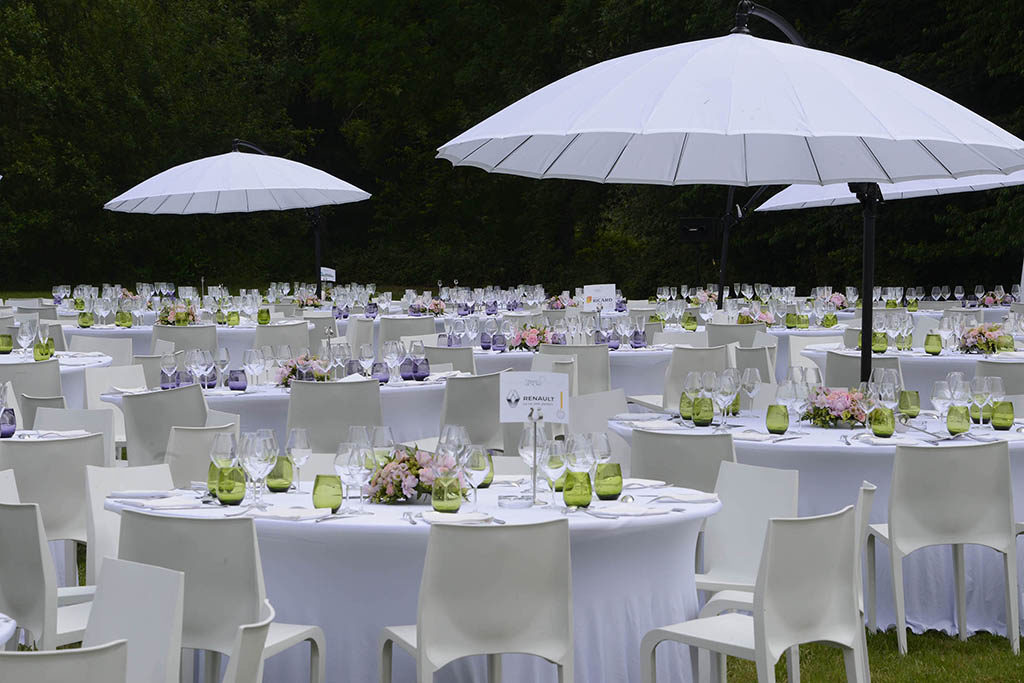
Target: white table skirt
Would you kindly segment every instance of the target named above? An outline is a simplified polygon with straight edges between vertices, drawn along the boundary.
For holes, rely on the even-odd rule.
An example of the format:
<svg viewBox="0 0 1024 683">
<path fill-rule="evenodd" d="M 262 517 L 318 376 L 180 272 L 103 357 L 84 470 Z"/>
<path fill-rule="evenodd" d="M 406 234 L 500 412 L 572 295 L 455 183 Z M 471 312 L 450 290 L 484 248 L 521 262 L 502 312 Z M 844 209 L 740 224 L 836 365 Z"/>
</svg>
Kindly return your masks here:
<svg viewBox="0 0 1024 683">
<path fill-rule="evenodd" d="M 734 444 L 737 461 L 748 464 L 799 471 L 799 515 L 807 516 L 829 513 L 856 502 L 859 486 L 864 479 L 878 486 L 871 514 L 872 523 L 886 523 L 895 446 L 844 445 L 839 437 L 852 434 L 850 430 L 827 430 L 804 426 L 809 435 L 776 444 L 737 440 Z M 956 632 L 955 607 L 951 552 L 949 546 L 936 546 L 917 551 L 904 559 L 905 600 L 908 624 L 916 633 L 936 629 L 951 634 Z M 995 551 L 977 546 L 965 548 L 967 580 L 968 630 L 970 635 L 981 630 L 1005 635 L 1005 585 L 1001 558 Z M 876 563 L 879 626 L 885 628 L 896 624 L 887 545 L 877 544 Z M 1024 520 L 1024 435 L 1010 433 L 1011 472 L 1017 520 Z M 764 416 L 731 418 L 729 422 L 764 432 Z M 631 443 L 632 429 L 613 420 L 609 426 Z M 1024 540 L 1018 540 L 1018 572 L 1024 572 Z M 941 431 L 941 426 L 932 421 L 926 428 L 934 432 Z"/>
<path fill-rule="evenodd" d="M 86 368 L 102 367 L 109 366 L 113 359 L 107 355 L 89 356 L 74 356 L 60 351 L 56 355 L 60 363 L 61 388 L 67 408 L 79 409 L 86 408 L 84 380 L 84 372 Z M 16 363 L 25 362 L 26 358 L 16 352 L 0 356 L 0 363 Z"/>
<path fill-rule="evenodd" d="M 380 393 L 383 423 L 391 428 L 398 442 L 437 436 L 440 426 L 440 416 L 443 398 L 444 382 L 434 383 L 420 383 L 395 387 L 383 386 Z M 258 386 L 245 393 L 226 393 L 221 389 L 203 392 L 209 408 L 240 415 L 242 432 L 266 428 L 274 428 L 279 444 L 287 444 L 287 415 L 289 395 L 288 390 L 272 386 Z M 119 394 L 105 394 L 102 400 L 121 406 L 123 397 Z"/>
<path fill-rule="evenodd" d="M 327 681 L 375 681 L 378 677 L 378 639 L 383 626 L 415 624 L 419 589 L 429 531 L 425 522 L 412 526 L 401 518 L 403 512 L 429 509 L 422 505 L 372 506 L 375 515 L 320 524 L 261 519 L 256 522 L 267 594 L 281 622 L 318 625 L 325 631 Z M 639 643 L 644 633 L 653 628 L 694 618 L 698 611 L 694 574 L 695 541 L 703 520 L 721 508 L 716 504 L 688 505 L 685 513 L 606 520 L 579 513 L 570 517 L 576 680 L 591 683 L 640 681 Z M 555 666 L 537 658 L 520 655 L 504 655 L 505 681 L 555 682 Z M 266 661 L 266 683 L 298 681 L 308 669 L 308 648 L 293 648 Z M 512 524 L 542 521 L 561 516 L 547 507 L 522 510 L 497 508 L 495 496 L 513 491 L 507 486 L 481 491 L 481 507 Z M 666 645 L 658 650 L 659 681 L 693 681 L 687 647 Z M 466 683 L 487 680 L 482 656 L 454 661 L 439 672 L 435 681 Z M 399 683 L 415 681 L 414 659 L 395 647 L 394 680 Z M 274 504 L 310 506 L 310 493 L 271 495 Z M 219 508 L 170 512 L 212 517 L 224 514 Z M 108 500 L 107 509 L 119 509 Z"/>
</svg>

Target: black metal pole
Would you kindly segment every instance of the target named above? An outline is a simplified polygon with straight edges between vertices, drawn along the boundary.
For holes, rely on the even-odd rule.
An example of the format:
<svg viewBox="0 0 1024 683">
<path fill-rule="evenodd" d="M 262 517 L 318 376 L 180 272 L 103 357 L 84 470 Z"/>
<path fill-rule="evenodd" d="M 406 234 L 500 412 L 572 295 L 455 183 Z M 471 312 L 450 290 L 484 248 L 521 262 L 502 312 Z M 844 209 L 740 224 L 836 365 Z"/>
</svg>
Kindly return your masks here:
<svg viewBox="0 0 1024 683">
<path fill-rule="evenodd" d="M 728 192 L 726 207 L 726 212 L 722 220 L 721 253 L 718 286 L 718 307 L 721 311 L 724 307 L 724 289 L 726 281 L 726 274 L 729 239 L 731 227 L 736 221 L 733 211 L 733 202 L 735 194 L 735 186 L 730 186 Z"/>
<path fill-rule="evenodd" d="M 860 299 L 862 303 L 861 342 L 861 381 L 869 381 L 872 367 L 873 301 L 872 297 L 875 263 L 875 229 L 878 210 L 882 197 L 879 187 L 876 183 L 848 183 L 851 193 L 855 194 L 863 209 L 863 243 L 862 288 Z"/>
<path fill-rule="evenodd" d="M 315 269 L 315 275 L 317 284 L 317 288 L 316 292 L 317 298 L 321 298 L 322 294 L 321 259 L 321 217 L 320 208 L 315 208 L 312 213 L 312 217 L 314 237 Z"/>
</svg>

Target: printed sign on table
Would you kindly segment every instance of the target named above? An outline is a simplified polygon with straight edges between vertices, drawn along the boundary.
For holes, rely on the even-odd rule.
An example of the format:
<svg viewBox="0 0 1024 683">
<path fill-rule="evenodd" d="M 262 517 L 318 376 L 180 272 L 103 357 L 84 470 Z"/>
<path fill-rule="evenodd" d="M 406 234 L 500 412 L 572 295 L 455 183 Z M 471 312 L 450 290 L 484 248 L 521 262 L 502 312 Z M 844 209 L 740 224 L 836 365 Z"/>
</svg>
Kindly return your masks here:
<svg viewBox="0 0 1024 683">
<path fill-rule="evenodd" d="M 597 311 L 599 306 L 601 310 L 608 311 L 614 311 L 616 303 L 616 288 L 614 284 L 599 284 L 597 285 L 585 285 L 583 289 L 583 295 L 584 299 L 583 310 L 587 312 Z"/>
<path fill-rule="evenodd" d="M 326 282 L 336 282 L 336 272 L 334 268 L 320 267 L 320 280 Z"/>
<path fill-rule="evenodd" d="M 567 374 L 539 372 L 502 372 L 500 376 L 500 423 L 524 423 L 530 420 L 531 410 L 539 412 L 545 422 L 563 424 L 568 423 L 569 378 Z"/>
</svg>

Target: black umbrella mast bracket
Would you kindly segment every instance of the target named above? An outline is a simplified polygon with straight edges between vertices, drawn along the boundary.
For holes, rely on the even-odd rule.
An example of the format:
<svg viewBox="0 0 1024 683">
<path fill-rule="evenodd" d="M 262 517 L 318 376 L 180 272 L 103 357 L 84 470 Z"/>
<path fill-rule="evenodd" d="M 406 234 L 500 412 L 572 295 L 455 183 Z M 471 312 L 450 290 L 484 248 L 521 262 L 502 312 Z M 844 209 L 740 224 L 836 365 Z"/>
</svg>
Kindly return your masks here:
<svg viewBox="0 0 1024 683">
<path fill-rule="evenodd" d="M 869 381 L 872 367 L 871 353 L 873 326 L 873 279 L 875 267 L 875 231 L 878 209 L 882 201 L 882 196 L 878 183 L 859 182 L 848 184 L 850 192 L 856 196 L 862 207 L 863 219 L 863 246 L 862 289 L 860 299 L 862 303 L 861 338 L 861 381 Z"/>
<path fill-rule="evenodd" d="M 321 240 L 322 218 L 319 207 L 310 210 L 306 208 L 306 212 L 310 217 L 313 226 L 314 240 L 315 269 L 317 285 L 316 295 L 319 299 L 322 295 L 321 258 Z M 243 147 L 254 151 L 260 154 L 270 156 L 267 152 L 255 144 L 237 138 L 232 141 L 232 151 L 237 152 Z"/>
</svg>

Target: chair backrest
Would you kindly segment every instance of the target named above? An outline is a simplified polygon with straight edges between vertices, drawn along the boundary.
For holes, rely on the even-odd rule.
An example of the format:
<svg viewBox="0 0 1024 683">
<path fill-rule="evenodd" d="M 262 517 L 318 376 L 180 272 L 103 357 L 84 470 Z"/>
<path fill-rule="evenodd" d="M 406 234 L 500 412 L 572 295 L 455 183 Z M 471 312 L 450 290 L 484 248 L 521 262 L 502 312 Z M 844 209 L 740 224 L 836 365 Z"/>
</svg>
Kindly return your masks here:
<svg viewBox="0 0 1024 683">
<path fill-rule="evenodd" d="M 630 445 L 620 436 L 608 428 L 608 420 L 615 415 L 628 412 L 624 390 L 620 388 L 612 391 L 569 397 L 569 433 L 603 432 L 607 434 L 612 452 L 610 462 L 619 463 L 624 477 L 632 476 Z"/>
<path fill-rule="evenodd" d="M 37 397 L 51 397 L 62 395 L 62 390 L 58 360 L 54 358 L 46 361 L 11 363 L 0 363 L 0 383 L 10 382 L 19 403 L 17 407 L 21 410 L 20 399 L 21 394 Z"/>
<path fill-rule="evenodd" d="M 275 618 L 276 614 L 269 601 L 264 600 L 261 610 L 261 618 L 258 622 L 239 626 L 226 669 L 220 683 L 248 683 L 252 681 L 262 681 L 265 642 L 271 625 Z"/>
<path fill-rule="evenodd" d="M 565 374 L 569 377 L 569 396 L 578 396 L 578 363 L 576 356 L 558 356 L 537 353 L 532 355 L 530 372 L 553 372 Z"/>
<path fill-rule="evenodd" d="M 499 421 L 500 397 L 499 391 L 500 373 L 490 373 L 471 377 L 452 377 L 447 380 L 442 404 L 440 426 L 448 424 L 461 425 L 466 427 L 471 443 L 479 444 L 491 449 L 503 448 L 501 425 Z"/>
<path fill-rule="evenodd" d="M 169 490 L 173 488 L 173 483 L 168 465 L 162 464 L 137 467 L 86 467 L 87 506 L 86 585 L 95 584 L 103 558 L 117 557 L 120 528 L 120 515 L 104 508 L 106 497 L 116 491 L 143 490 Z"/>
<path fill-rule="evenodd" d="M 307 349 L 310 343 L 308 325 L 307 320 L 300 320 L 295 322 L 288 322 L 271 325 L 260 325 L 256 327 L 254 340 L 252 348 L 258 349 L 265 345 L 278 346 L 288 344 L 294 355 L 298 355 L 302 349 Z M 316 349 L 311 350 L 314 354 Z"/>
<path fill-rule="evenodd" d="M 150 386 L 144 366 L 134 364 L 125 366 L 115 366 L 96 368 L 86 368 L 84 375 L 85 395 L 86 408 L 94 410 L 105 410 L 112 414 L 114 434 L 118 440 L 125 438 L 125 427 L 124 414 L 121 407 L 102 400 L 102 394 L 114 391 L 114 387 L 121 389 L 131 389 Z M 159 357 L 156 357 L 156 388 L 160 385 L 159 372 Z"/>
<path fill-rule="evenodd" d="M 165 450 L 165 463 L 169 467 L 174 487 L 187 489 L 192 481 L 205 481 L 211 461 L 209 456 L 213 441 L 218 433 L 227 433 L 237 435 L 237 428 L 233 422 L 219 425 L 194 427 L 172 426 Z"/>
<path fill-rule="evenodd" d="M 129 681 L 149 681 L 153 683 L 178 683 L 180 670 L 184 583 L 184 573 L 150 565 L 136 563 L 109 557 L 105 561 L 95 592 L 82 645 L 87 648 L 118 640 L 127 640 L 127 677 Z"/>
<path fill-rule="evenodd" d="M 1004 553 L 1014 542 L 1014 513 L 1008 441 L 995 442 L 937 448 L 925 446 L 898 446 L 895 454 L 889 501 L 888 522 L 892 547 L 903 555 L 929 545 L 970 543 L 989 546 Z"/>
<path fill-rule="evenodd" d="M 790 646 L 813 641 L 835 642 L 850 647 L 863 636 L 863 618 L 859 609 L 859 590 L 855 584 L 860 560 L 856 554 L 856 511 L 852 505 L 837 512 L 815 517 L 788 519 L 771 519 L 767 525 L 754 594 L 754 641 L 763 648 L 773 665 Z"/>
<path fill-rule="evenodd" d="M 718 477 L 720 464 L 724 461 L 735 462 L 735 457 L 732 436 L 728 434 L 661 433 L 638 429 L 633 431 L 631 474 L 636 477 L 663 480 L 675 485 L 702 491 L 714 491 Z"/>
<path fill-rule="evenodd" d="M 438 333 L 434 332 L 429 334 L 415 335 L 403 335 L 400 340 L 408 350 L 412 342 L 418 341 L 422 343 L 424 347 L 431 346 L 437 346 L 438 342 Z"/>
<path fill-rule="evenodd" d="M 72 335 L 70 341 L 70 352 L 100 352 L 112 357 L 112 366 L 128 366 L 132 364 L 133 343 L 131 338 L 123 338 L 103 337 L 88 335 Z"/>
<path fill-rule="evenodd" d="M 19 311 L 15 312 L 14 317 L 15 321 L 19 323 L 27 321 L 39 321 L 39 313 L 35 311 L 30 311 L 22 312 L 19 308 Z"/>
<path fill-rule="evenodd" d="M 721 462 L 716 491 L 722 503 L 722 509 L 705 523 L 704 566 L 714 572 L 722 572 L 737 579 L 754 584 L 768 520 L 774 517 L 796 517 L 798 501 L 798 471 L 748 465 L 731 462 Z"/>
<path fill-rule="evenodd" d="M 356 425 L 374 426 L 383 424 L 382 419 L 379 383 L 371 378 L 363 381 L 339 382 L 319 382 L 293 381 L 288 403 L 287 428 L 307 428 L 311 447 L 315 453 L 327 453 L 333 458 L 339 442 L 347 441 L 348 427 Z"/>
<path fill-rule="evenodd" d="M 773 367 L 778 367 L 777 351 L 778 351 L 779 338 L 773 334 L 765 332 L 756 332 L 753 344 L 754 347 L 768 347 Z"/>
<path fill-rule="evenodd" d="M 38 308 L 41 304 L 41 298 L 37 297 L 26 297 L 22 298 L 10 298 L 5 301 L 5 305 L 16 308 L 20 310 L 24 307 L 31 308 Z"/>
<path fill-rule="evenodd" d="M 39 322 L 41 326 L 48 326 L 48 334 L 53 343 L 53 351 L 68 351 L 68 343 L 65 337 L 64 329 L 58 321 L 43 319 Z"/>
<path fill-rule="evenodd" d="M 160 363 L 162 354 L 159 352 L 153 355 L 137 355 L 133 356 L 133 364 L 142 367 L 146 386 L 152 389 L 156 389 L 160 387 L 161 383 L 161 368 Z M 174 353 L 179 370 L 183 367 L 184 351 L 180 351 L 174 352 L 172 348 L 169 352 Z"/>
<path fill-rule="evenodd" d="M 361 315 L 350 315 L 347 319 L 347 325 L 346 336 L 352 350 L 353 355 L 358 354 L 360 347 L 364 344 L 372 344 L 374 340 L 374 319 L 368 318 Z"/>
<path fill-rule="evenodd" d="M 436 328 L 434 318 L 430 316 L 411 317 L 405 316 L 392 316 L 386 315 L 380 317 L 379 341 L 380 345 L 387 341 L 399 341 L 405 336 L 436 334 Z"/>
<path fill-rule="evenodd" d="M 706 325 L 709 346 L 722 346 L 736 342 L 742 347 L 749 347 L 754 345 L 755 336 L 757 332 L 766 333 L 767 326 L 762 321 L 748 324 L 723 323 L 710 323 Z"/>
<path fill-rule="evenodd" d="M 120 640 L 93 647 L 35 652 L 0 652 L 0 669 L 4 674 L 3 683 L 38 683 L 42 681 L 76 681 L 80 683 L 126 683 L 127 641 Z"/>
<path fill-rule="evenodd" d="M 541 523 L 487 528 L 440 524 L 431 527 L 419 596 L 417 615 L 417 646 L 419 661 L 430 664 L 425 670 L 436 669 L 459 657 L 496 652 L 512 652 L 536 655 L 552 661 L 563 661 L 572 655 L 573 639 L 572 592 L 568 521 L 560 519 Z M 488 601 L 489 609 L 478 609 L 482 600 Z M 495 584 L 503 587 L 495 592 Z"/>
<path fill-rule="evenodd" d="M 655 335 L 664 332 L 664 323 L 660 321 L 651 321 L 648 319 L 644 324 L 643 328 L 648 340 L 652 340 Z"/>
<path fill-rule="evenodd" d="M 337 323 L 331 311 L 304 311 L 304 320 L 308 323 L 314 323 L 307 333 L 308 341 L 308 347 L 313 354 L 318 353 L 322 341 L 328 339 L 334 340 L 338 338 L 338 330 Z"/>
<path fill-rule="evenodd" d="M 753 399 L 750 399 L 745 392 L 741 392 L 740 403 L 741 410 L 749 410 L 754 414 L 759 416 L 765 414 L 768 406 L 775 403 L 778 387 L 777 383 L 771 383 L 763 382 L 759 385 L 758 390 Z"/>
<path fill-rule="evenodd" d="M 925 341 L 926 335 L 939 327 L 939 319 L 924 315 L 916 317 L 913 335 L 913 345 L 917 347 L 922 347 Z"/>
<path fill-rule="evenodd" d="M 607 345 L 564 345 L 540 344 L 540 353 L 556 355 L 575 355 L 577 360 L 577 387 L 579 394 L 602 393 L 610 390 L 610 370 L 609 351 Z"/>
<path fill-rule="evenodd" d="M 747 348 L 737 346 L 734 350 L 737 370 L 741 373 L 748 368 L 758 369 L 762 382 L 773 384 L 776 383 L 775 368 L 771 356 L 769 347 L 755 347 Z"/>
<path fill-rule="evenodd" d="M 1019 315 L 1024 313 L 1024 302 L 1011 302 L 1010 307 L 1011 311 L 1016 313 Z"/>
<path fill-rule="evenodd" d="M 151 340 L 151 351 L 156 354 L 155 345 L 157 340 L 166 340 L 175 344 L 175 349 L 185 350 L 194 349 L 204 349 L 212 352 L 217 349 L 217 325 L 209 324 L 182 326 L 170 325 L 154 325 Z"/>
<path fill-rule="evenodd" d="M 241 416 L 238 414 L 207 408 L 207 419 L 204 426 L 209 427 L 218 427 L 228 425 L 233 426 L 236 439 L 240 436 L 240 428 Z"/>
<path fill-rule="evenodd" d="M 119 558 L 184 572 L 184 598 L 182 647 L 208 649 L 227 654 L 231 652 L 239 626 L 259 621 L 260 609 L 265 598 L 259 551 L 253 520 L 244 518 L 192 518 L 157 515 L 125 508 L 122 512 L 119 547 Z"/>
<path fill-rule="evenodd" d="M 0 470 L 0 503 L 15 504 L 21 503 L 17 488 L 15 475 L 12 469 Z"/>
<path fill-rule="evenodd" d="M 56 576 L 45 533 L 39 505 L 35 503 L 0 503 L 0 536 L 3 540 L 4 550 L 0 554 L 0 612 L 6 615 L 31 634 L 40 649 L 55 647 L 57 600 Z"/>
<path fill-rule="evenodd" d="M 860 342 L 861 329 L 858 327 L 847 327 L 843 332 L 843 343 L 844 347 L 851 349 L 857 348 Z"/>
<path fill-rule="evenodd" d="M 684 380 L 688 372 L 709 370 L 719 372 L 729 367 L 729 355 L 727 346 L 719 346 L 703 348 L 691 348 L 676 346 L 673 350 L 665 375 L 662 407 L 667 410 L 678 410 Z"/>
<path fill-rule="evenodd" d="M 151 350 L 153 354 L 159 356 L 168 353 L 175 353 L 176 350 L 174 342 L 166 339 L 158 339 L 153 341 Z M 180 352 L 184 354 L 184 349 Z"/>
<path fill-rule="evenodd" d="M 106 459 L 102 434 L 91 434 L 86 436 L 55 439 L 25 440 L 8 439 L 0 442 L 0 469 L 13 469 L 18 483 L 20 499 L 26 503 L 39 503 L 47 540 L 74 540 L 83 542 L 87 540 L 86 524 L 87 508 L 85 485 L 85 469 L 87 465 L 104 466 Z"/>
<path fill-rule="evenodd" d="M 1024 361 L 1003 361 L 978 359 L 975 369 L 975 377 L 997 377 L 1002 378 L 1006 394 L 1017 395 L 1024 394 Z"/>
<path fill-rule="evenodd" d="M 857 574 L 856 585 L 862 613 L 863 611 L 863 593 L 862 570 L 860 559 L 863 553 L 866 542 L 874 498 L 878 487 L 867 481 L 862 481 L 858 494 L 856 505 L 856 527 L 857 533 L 855 551 L 855 558 Z"/>
<path fill-rule="evenodd" d="M 127 445 L 128 465 L 149 465 L 163 462 L 171 426 L 188 426 L 197 427 L 206 425 L 206 405 L 199 384 L 191 384 L 183 387 L 139 394 L 128 394 L 122 397 Z"/>
<path fill-rule="evenodd" d="M 476 368 L 472 347 L 441 347 L 429 345 L 424 347 L 426 357 L 432 368 L 437 364 L 450 363 L 454 370 L 476 374 Z"/>
<path fill-rule="evenodd" d="M 37 412 L 35 418 L 34 428 L 40 431 L 66 431 L 82 429 L 91 433 L 100 433 L 103 437 L 105 457 L 105 466 L 112 467 L 115 463 L 115 447 L 113 414 L 106 410 L 74 409 L 40 407 Z"/>
<path fill-rule="evenodd" d="M 860 357 L 844 353 L 830 351 L 826 352 L 825 383 L 827 387 L 856 387 L 860 381 Z M 872 361 L 872 368 L 895 369 L 900 377 L 900 384 L 903 385 L 903 378 L 899 358 L 895 356 L 873 356 Z"/>
<path fill-rule="evenodd" d="M 687 345 L 694 347 L 708 347 L 707 331 L 681 332 L 672 331 L 668 332 L 664 332 L 655 333 L 649 341 L 653 344 Z"/>
<path fill-rule="evenodd" d="M 792 334 L 789 337 L 789 366 L 817 367 L 816 362 L 801 354 L 805 347 L 812 344 L 839 344 L 843 342 L 843 336 L 838 334 L 834 336 L 807 336 Z"/>
<path fill-rule="evenodd" d="M 47 397 L 39 397 L 22 394 L 19 398 L 22 411 L 22 426 L 26 429 L 38 429 L 36 421 L 36 417 L 39 410 L 44 408 L 55 409 L 63 409 L 66 405 L 65 399 L 62 395 Z"/>
</svg>

